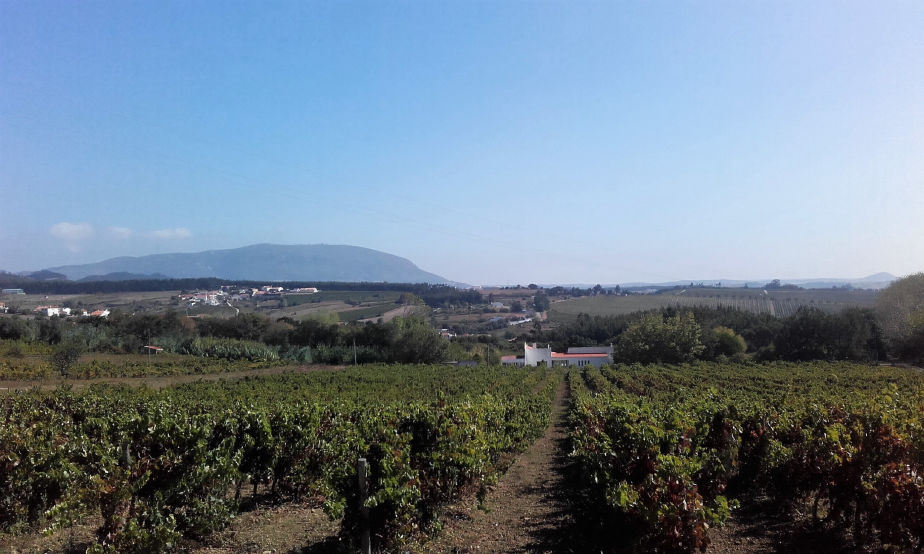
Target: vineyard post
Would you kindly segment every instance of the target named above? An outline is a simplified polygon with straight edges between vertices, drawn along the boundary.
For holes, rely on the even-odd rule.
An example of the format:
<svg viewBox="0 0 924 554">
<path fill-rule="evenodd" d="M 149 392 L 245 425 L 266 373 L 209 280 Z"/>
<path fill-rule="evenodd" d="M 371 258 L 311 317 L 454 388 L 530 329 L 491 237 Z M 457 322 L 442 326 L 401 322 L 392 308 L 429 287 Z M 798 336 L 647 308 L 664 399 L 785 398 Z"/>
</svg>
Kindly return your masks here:
<svg viewBox="0 0 924 554">
<path fill-rule="evenodd" d="M 357 471 L 358 487 L 359 493 L 358 497 L 360 517 L 360 532 L 361 554 L 371 554 L 371 540 L 369 524 L 369 512 L 368 508 L 365 504 L 368 496 L 368 481 L 367 477 L 368 465 L 366 458 L 359 458 L 357 462 Z"/>
</svg>

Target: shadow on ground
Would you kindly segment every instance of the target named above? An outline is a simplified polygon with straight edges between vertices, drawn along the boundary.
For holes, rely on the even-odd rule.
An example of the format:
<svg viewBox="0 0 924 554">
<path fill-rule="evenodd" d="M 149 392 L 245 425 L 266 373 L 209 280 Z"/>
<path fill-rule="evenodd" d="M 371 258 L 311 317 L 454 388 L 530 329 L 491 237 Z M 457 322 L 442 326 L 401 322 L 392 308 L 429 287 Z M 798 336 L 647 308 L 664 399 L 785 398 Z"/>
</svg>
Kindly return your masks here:
<svg viewBox="0 0 924 554">
<path fill-rule="evenodd" d="M 571 448 L 567 433 L 566 419 L 555 424 L 560 426 L 561 434 L 556 440 L 554 461 L 556 481 L 543 487 L 561 509 L 553 515 L 562 523 L 559 528 L 551 528 L 537 524 L 530 532 L 532 539 L 528 551 L 535 552 L 574 553 L 589 553 L 607 551 L 604 539 L 608 534 L 601 523 L 602 519 L 599 513 L 595 511 L 593 502 L 587 495 L 585 487 L 581 483 L 577 471 L 569 454 Z"/>
<path fill-rule="evenodd" d="M 336 537 L 328 537 L 328 538 L 300 549 L 293 549 L 287 554 L 346 554 L 352 552 L 350 548 Z"/>
</svg>

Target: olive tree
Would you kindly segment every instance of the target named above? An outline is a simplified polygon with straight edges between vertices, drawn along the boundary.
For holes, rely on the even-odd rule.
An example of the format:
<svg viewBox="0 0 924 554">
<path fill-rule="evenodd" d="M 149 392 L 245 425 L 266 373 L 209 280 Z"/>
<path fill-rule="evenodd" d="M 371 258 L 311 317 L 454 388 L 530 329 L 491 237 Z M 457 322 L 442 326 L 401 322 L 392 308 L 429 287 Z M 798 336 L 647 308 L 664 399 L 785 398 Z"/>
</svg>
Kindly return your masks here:
<svg viewBox="0 0 924 554">
<path fill-rule="evenodd" d="M 626 362 L 657 363 L 681 363 L 691 361 L 701 355 L 705 348 L 701 340 L 702 332 L 692 313 L 689 312 L 665 317 L 658 313 L 646 314 L 638 321 L 629 325 L 619 338 L 616 351 L 619 361 Z"/>
<path fill-rule="evenodd" d="M 886 340 L 891 351 L 901 358 L 919 360 L 924 358 L 924 273 L 918 273 L 897 280 L 881 291 L 877 298 L 876 311 Z"/>
<path fill-rule="evenodd" d="M 66 342 L 57 346 L 51 356 L 51 362 L 53 367 L 64 377 L 68 377 L 71 368 L 78 362 L 82 349 L 76 342 Z"/>
</svg>

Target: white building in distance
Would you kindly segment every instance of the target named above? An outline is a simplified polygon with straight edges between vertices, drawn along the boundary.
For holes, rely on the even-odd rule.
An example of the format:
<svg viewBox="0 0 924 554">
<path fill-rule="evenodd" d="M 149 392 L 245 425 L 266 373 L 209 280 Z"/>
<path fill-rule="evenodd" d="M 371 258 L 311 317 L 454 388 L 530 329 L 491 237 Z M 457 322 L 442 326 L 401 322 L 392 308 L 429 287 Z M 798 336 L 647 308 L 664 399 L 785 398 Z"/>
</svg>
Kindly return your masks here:
<svg viewBox="0 0 924 554">
<path fill-rule="evenodd" d="M 539 347 L 534 343 L 530 345 L 524 342 L 524 356 L 520 357 L 514 356 L 502 356 L 502 365 L 537 366 L 541 361 L 550 367 L 555 366 L 575 366 L 582 367 L 590 365 L 598 368 L 606 364 L 612 363 L 612 357 L 613 349 L 612 345 L 597 347 L 569 347 L 568 352 L 564 353 L 553 352 L 548 345 L 544 348 Z"/>
</svg>

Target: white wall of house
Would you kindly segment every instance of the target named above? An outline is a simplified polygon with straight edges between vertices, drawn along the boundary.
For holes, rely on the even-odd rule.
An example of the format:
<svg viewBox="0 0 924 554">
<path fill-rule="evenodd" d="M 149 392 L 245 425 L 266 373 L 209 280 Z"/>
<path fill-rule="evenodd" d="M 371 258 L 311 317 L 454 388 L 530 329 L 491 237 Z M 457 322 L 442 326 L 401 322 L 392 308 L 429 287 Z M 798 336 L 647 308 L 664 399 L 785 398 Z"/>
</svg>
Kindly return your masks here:
<svg viewBox="0 0 924 554">
<path fill-rule="evenodd" d="M 535 345 L 531 346 L 526 344 L 524 345 L 525 351 L 525 365 L 532 366 L 536 366 L 541 362 L 545 362 L 550 368 L 552 364 L 551 347 L 540 348 Z"/>
</svg>

